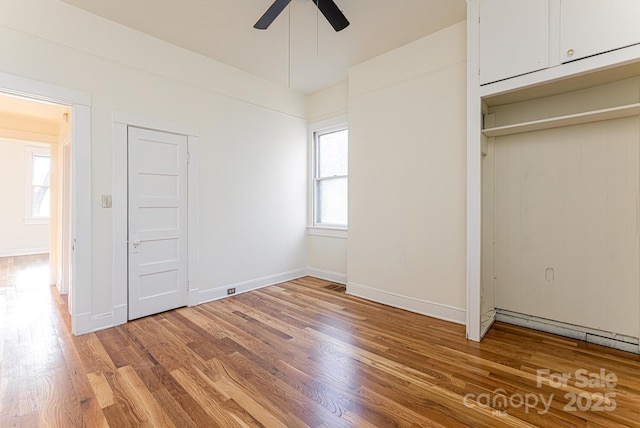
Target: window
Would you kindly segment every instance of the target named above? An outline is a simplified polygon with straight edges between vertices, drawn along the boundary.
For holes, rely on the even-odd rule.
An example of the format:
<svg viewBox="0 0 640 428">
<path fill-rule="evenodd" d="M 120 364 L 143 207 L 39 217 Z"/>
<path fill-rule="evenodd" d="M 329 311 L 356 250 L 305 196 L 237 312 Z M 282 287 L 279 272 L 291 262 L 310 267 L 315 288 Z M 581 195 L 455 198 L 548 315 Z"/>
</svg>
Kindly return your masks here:
<svg viewBox="0 0 640 428">
<path fill-rule="evenodd" d="M 337 127 L 316 130 L 313 134 L 313 226 L 329 228 L 347 229 L 348 199 L 348 130 L 345 124 Z"/>
<path fill-rule="evenodd" d="M 48 148 L 43 147 L 27 146 L 25 149 L 25 155 L 26 163 L 25 168 L 26 174 L 25 219 L 26 223 L 47 223 L 50 216 L 50 153 Z"/>
</svg>

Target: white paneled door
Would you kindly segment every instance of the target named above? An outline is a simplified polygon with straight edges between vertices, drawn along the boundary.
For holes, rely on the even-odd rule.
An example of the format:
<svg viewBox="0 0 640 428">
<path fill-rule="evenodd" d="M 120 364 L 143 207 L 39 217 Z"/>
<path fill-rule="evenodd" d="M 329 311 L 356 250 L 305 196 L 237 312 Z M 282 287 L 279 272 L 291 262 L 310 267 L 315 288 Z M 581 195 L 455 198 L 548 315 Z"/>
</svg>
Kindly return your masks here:
<svg viewBox="0 0 640 428">
<path fill-rule="evenodd" d="M 188 274 L 187 253 L 187 136 L 133 127 L 128 127 L 128 171 L 129 243 L 128 308 L 130 320 L 187 305 Z"/>
</svg>

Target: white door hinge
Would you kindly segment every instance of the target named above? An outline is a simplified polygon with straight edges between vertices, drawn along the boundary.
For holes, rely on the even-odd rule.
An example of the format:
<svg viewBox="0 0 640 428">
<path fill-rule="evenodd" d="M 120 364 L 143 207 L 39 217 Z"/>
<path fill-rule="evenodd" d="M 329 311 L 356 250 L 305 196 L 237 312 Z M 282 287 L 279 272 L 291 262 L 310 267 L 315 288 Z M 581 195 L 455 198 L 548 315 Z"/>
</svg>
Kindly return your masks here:
<svg viewBox="0 0 640 428">
<path fill-rule="evenodd" d="M 191 282 L 187 281 L 187 291 L 191 290 L 190 289 L 190 283 Z"/>
<path fill-rule="evenodd" d="M 191 158 L 190 154 L 188 151 L 187 156 L 187 162 L 189 165 Z"/>
</svg>

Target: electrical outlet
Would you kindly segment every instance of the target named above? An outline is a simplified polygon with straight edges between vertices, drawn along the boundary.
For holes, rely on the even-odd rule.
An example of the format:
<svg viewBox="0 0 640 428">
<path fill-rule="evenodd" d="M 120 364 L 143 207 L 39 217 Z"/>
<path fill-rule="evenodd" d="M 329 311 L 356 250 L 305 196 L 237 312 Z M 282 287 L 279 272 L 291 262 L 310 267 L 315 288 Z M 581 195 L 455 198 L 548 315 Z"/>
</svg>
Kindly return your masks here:
<svg viewBox="0 0 640 428">
<path fill-rule="evenodd" d="M 231 295 L 236 293 L 236 289 L 234 288 L 230 288 L 228 289 L 227 290 L 227 295 Z"/>
</svg>

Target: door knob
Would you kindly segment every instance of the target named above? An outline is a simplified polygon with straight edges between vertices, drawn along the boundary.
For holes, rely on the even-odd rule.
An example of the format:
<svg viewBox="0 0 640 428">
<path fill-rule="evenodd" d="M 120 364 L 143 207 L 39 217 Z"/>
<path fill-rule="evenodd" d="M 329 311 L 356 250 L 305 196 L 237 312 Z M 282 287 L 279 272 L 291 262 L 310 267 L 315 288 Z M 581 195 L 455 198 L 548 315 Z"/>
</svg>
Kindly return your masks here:
<svg viewBox="0 0 640 428">
<path fill-rule="evenodd" d="M 140 242 L 140 240 L 138 239 L 134 239 L 132 242 L 134 248 L 137 248 L 139 246 Z"/>
</svg>

